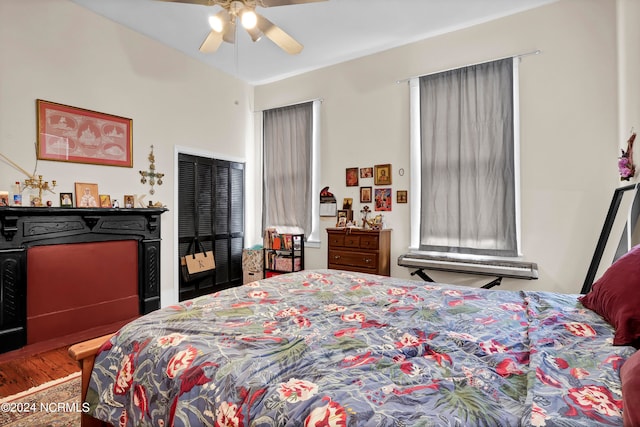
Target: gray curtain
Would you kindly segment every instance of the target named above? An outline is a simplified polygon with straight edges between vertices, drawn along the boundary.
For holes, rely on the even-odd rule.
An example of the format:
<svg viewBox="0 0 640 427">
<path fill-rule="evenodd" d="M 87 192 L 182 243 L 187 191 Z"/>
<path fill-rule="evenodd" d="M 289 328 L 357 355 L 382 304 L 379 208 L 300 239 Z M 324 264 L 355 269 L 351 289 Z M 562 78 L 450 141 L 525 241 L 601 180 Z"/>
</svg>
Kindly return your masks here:
<svg viewBox="0 0 640 427">
<path fill-rule="evenodd" d="M 263 227 L 276 226 L 297 227 L 303 229 L 306 236 L 310 236 L 312 225 L 311 190 L 312 182 L 312 145 L 313 101 L 264 111 L 263 124 L 264 160 Z"/>
<path fill-rule="evenodd" d="M 421 140 L 421 216 L 420 249 L 475 254 L 517 256 L 517 238 L 515 197 L 513 103 L 513 64 L 510 58 L 426 76 L 420 78 Z"/>
</svg>

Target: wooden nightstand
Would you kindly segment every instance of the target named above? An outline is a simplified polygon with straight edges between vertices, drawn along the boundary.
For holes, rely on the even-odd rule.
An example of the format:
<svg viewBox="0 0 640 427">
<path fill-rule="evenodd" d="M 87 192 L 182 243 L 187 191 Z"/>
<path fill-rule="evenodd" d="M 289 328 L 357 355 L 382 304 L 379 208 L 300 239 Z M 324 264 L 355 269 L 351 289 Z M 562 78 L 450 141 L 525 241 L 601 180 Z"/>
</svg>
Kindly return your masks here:
<svg viewBox="0 0 640 427">
<path fill-rule="evenodd" d="M 328 228 L 328 268 L 384 275 L 390 276 L 390 229 L 376 230 L 367 230 L 344 228 Z"/>
</svg>

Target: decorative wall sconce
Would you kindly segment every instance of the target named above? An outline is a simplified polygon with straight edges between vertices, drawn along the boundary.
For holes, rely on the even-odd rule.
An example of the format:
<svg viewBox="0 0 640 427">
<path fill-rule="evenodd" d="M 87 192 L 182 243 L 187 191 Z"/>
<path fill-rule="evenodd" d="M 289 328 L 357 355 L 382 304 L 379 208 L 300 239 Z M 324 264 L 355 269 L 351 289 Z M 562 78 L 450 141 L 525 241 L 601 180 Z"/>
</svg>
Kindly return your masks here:
<svg viewBox="0 0 640 427">
<path fill-rule="evenodd" d="M 153 195 L 155 192 L 154 188 L 153 188 L 155 184 L 162 185 L 162 179 L 165 174 L 156 172 L 155 169 L 155 158 L 153 152 L 153 145 L 151 145 L 151 151 L 148 157 L 150 163 L 148 171 L 139 171 L 142 177 L 140 182 L 144 184 L 148 181 L 151 188 L 150 187 L 149 193 Z"/>
</svg>

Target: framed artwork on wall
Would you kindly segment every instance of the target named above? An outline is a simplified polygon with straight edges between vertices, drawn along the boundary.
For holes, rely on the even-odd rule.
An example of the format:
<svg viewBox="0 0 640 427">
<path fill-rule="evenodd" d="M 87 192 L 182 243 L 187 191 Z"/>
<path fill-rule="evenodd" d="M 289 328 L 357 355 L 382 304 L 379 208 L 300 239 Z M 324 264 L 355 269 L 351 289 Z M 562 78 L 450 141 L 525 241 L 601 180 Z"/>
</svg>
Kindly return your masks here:
<svg viewBox="0 0 640 427">
<path fill-rule="evenodd" d="M 392 211 L 392 203 L 391 188 L 375 188 L 375 211 Z"/>
<path fill-rule="evenodd" d="M 42 100 L 37 100 L 37 158 L 44 160 L 61 161 L 101 165 L 129 167 L 133 167 L 132 148 L 132 119 L 112 115 Z"/>
<path fill-rule="evenodd" d="M 372 187 L 360 187 L 360 202 L 363 203 L 371 203 L 372 201 Z"/>
<path fill-rule="evenodd" d="M 352 168 L 347 168 L 346 171 L 346 186 L 358 186 L 358 170 L 357 166 Z"/>
<path fill-rule="evenodd" d="M 373 176 L 373 168 L 371 167 L 363 167 L 365 168 L 360 168 L 360 178 L 372 178 Z"/>
<path fill-rule="evenodd" d="M 391 169 L 391 164 L 384 164 L 380 165 L 374 165 L 374 185 L 388 185 L 392 184 Z"/>
<path fill-rule="evenodd" d="M 344 198 L 343 201 L 343 205 L 342 209 L 345 210 L 351 210 L 353 205 L 353 199 L 351 198 Z"/>
<path fill-rule="evenodd" d="M 98 185 L 94 183 L 87 183 L 75 182 L 76 207 L 99 207 L 99 200 Z"/>
<path fill-rule="evenodd" d="M 396 192 L 397 198 L 397 203 L 407 203 L 407 198 L 408 198 L 407 194 L 407 190 L 399 190 Z"/>
</svg>

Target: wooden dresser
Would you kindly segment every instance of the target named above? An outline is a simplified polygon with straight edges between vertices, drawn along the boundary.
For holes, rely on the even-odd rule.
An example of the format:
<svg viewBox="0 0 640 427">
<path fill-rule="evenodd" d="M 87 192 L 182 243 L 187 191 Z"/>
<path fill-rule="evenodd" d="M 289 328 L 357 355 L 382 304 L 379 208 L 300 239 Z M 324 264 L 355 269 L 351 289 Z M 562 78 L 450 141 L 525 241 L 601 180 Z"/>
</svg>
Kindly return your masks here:
<svg viewBox="0 0 640 427">
<path fill-rule="evenodd" d="M 328 268 L 385 275 L 390 276 L 390 243 L 391 229 L 375 230 L 368 230 L 337 228 L 328 228 Z"/>
</svg>

